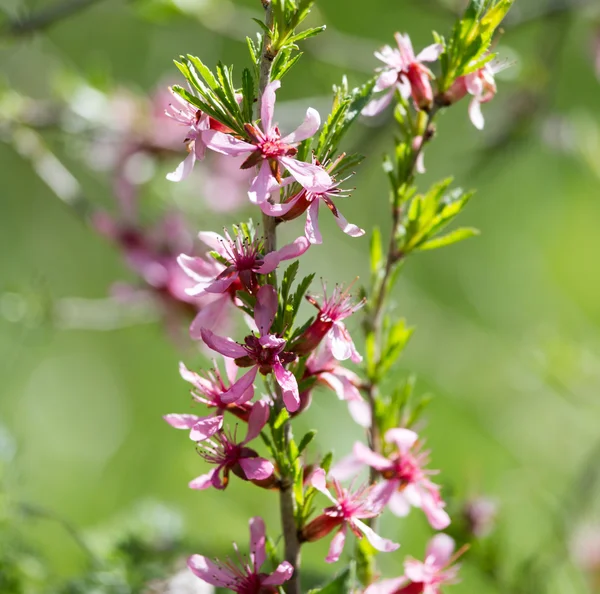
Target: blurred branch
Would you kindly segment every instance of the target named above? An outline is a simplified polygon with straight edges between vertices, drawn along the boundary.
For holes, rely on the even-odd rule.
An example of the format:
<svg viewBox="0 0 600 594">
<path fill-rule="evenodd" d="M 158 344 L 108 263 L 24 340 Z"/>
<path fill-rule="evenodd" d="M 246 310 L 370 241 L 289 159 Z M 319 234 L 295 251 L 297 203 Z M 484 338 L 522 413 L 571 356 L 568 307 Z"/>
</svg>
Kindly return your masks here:
<svg viewBox="0 0 600 594">
<path fill-rule="evenodd" d="M 13 37 L 20 37 L 27 36 L 45 30 L 61 21 L 66 19 L 74 15 L 103 0 L 70 0 L 66 2 L 59 3 L 47 8 L 20 18 L 9 20 L 0 28 L 0 34 L 4 36 Z"/>
<path fill-rule="evenodd" d="M 18 508 L 23 515 L 35 518 L 47 520 L 55 523 L 62 527 L 87 557 L 91 567 L 98 568 L 102 566 L 102 563 L 86 542 L 74 525 L 64 518 L 49 510 L 35 504 L 25 503 L 19 503 Z"/>
</svg>

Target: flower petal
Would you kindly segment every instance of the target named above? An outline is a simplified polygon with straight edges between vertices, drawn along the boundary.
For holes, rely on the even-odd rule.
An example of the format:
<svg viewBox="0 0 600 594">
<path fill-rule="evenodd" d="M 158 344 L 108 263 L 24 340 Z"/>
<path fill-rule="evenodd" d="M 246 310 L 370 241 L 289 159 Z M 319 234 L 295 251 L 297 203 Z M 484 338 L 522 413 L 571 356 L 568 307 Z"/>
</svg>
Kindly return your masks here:
<svg viewBox="0 0 600 594">
<path fill-rule="evenodd" d="M 256 150 L 256 146 L 240 140 L 229 134 L 225 134 L 215 130 L 208 130 L 201 133 L 202 140 L 207 147 L 216 152 L 231 156 L 238 156 L 250 153 Z"/>
<path fill-rule="evenodd" d="M 328 554 L 325 560 L 328 563 L 333 563 L 338 561 L 344 546 L 346 537 L 347 526 L 344 524 L 333 538 L 330 544 Z"/>
<path fill-rule="evenodd" d="M 295 144 L 313 136 L 318 130 L 321 123 L 321 119 L 319 114 L 315 109 L 308 107 L 304 120 L 300 126 L 293 132 L 281 139 L 281 142 L 287 144 Z"/>
<path fill-rule="evenodd" d="M 270 83 L 266 86 L 261 99 L 261 126 L 266 135 L 272 129 L 272 120 L 274 112 L 274 108 L 276 99 L 276 91 L 280 88 L 281 84 L 280 80 L 277 80 Z"/>
<path fill-rule="evenodd" d="M 254 204 L 260 205 L 268 200 L 272 186 L 271 180 L 273 179 L 270 165 L 268 160 L 263 160 L 260 166 L 259 172 L 252 182 L 248 194 L 250 201 Z"/>
<path fill-rule="evenodd" d="M 378 77 L 373 90 L 376 93 L 387 89 L 395 85 L 398 79 L 398 74 L 397 70 L 393 69 L 385 69 Z"/>
<path fill-rule="evenodd" d="M 370 406 L 365 400 L 350 400 L 348 403 L 348 410 L 353 420 L 360 426 L 367 429 L 371 427 L 372 423 L 372 415 Z"/>
<path fill-rule="evenodd" d="M 239 464 L 248 480 L 263 480 L 268 478 L 274 473 L 274 465 L 269 461 L 260 457 L 239 458 Z"/>
<path fill-rule="evenodd" d="M 355 527 L 363 533 L 371 545 L 377 550 L 384 552 L 390 552 L 398 549 L 400 545 L 382 537 L 375 533 L 371 528 L 361 521 L 353 518 L 352 522 Z"/>
<path fill-rule="evenodd" d="M 384 580 L 380 582 L 372 584 L 364 591 L 364 594 L 394 594 L 399 591 L 409 583 L 409 580 L 403 576 L 400 577 Z"/>
<path fill-rule="evenodd" d="M 228 257 L 228 253 L 225 246 L 229 243 L 225 238 L 217 233 L 208 231 L 198 232 L 198 238 L 208 247 L 212 250 L 216 251 L 220 255 L 226 258 Z"/>
<path fill-rule="evenodd" d="M 338 208 L 335 219 L 338 226 L 343 232 L 352 237 L 359 237 L 365 234 L 365 231 L 356 225 L 348 223 Z"/>
<path fill-rule="evenodd" d="M 258 571 L 263 564 L 266 558 L 265 550 L 266 538 L 266 531 L 264 521 L 261 517 L 257 516 L 250 519 L 249 525 L 250 527 L 250 547 L 251 555 L 254 565 L 255 573 L 260 573 Z"/>
<path fill-rule="evenodd" d="M 253 366 L 249 371 L 240 377 L 226 392 L 222 393 L 220 397 L 222 402 L 226 404 L 234 403 L 239 404 L 246 402 L 252 398 L 254 394 L 253 386 L 258 370 L 258 366 Z"/>
<path fill-rule="evenodd" d="M 188 567 L 194 574 L 205 582 L 216 587 L 220 587 L 229 588 L 235 584 L 237 579 L 235 575 L 227 569 L 217 565 L 206 557 L 197 554 L 189 557 L 187 563 Z"/>
<path fill-rule="evenodd" d="M 431 526 L 436 530 L 443 530 L 449 526 L 451 522 L 451 520 L 447 512 L 445 511 L 443 502 L 437 500 L 428 493 L 421 492 L 422 497 L 421 508 L 425 514 Z"/>
<path fill-rule="evenodd" d="M 278 306 L 278 293 L 272 285 L 264 285 L 258 290 L 254 313 L 254 320 L 261 336 L 268 335 L 276 314 Z"/>
<path fill-rule="evenodd" d="M 365 106 L 361 112 L 361 115 L 368 117 L 372 117 L 377 115 L 386 109 L 390 104 L 394 96 L 395 89 L 393 89 L 381 96 L 373 99 Z"/>
<path fill-rule="evenodd" d="M 163 419 L 170 425 L 175 428 L 180 429 L 190 429 L 201 419 L 198 416 L 189 414 L 168 414 L 163 416 Z"/>
<path fill-rule="evenodd" d="M 246 444 L 256 438 L 260 433 L 268 421 L 270 414 L 270 406 L 265 400 L 260 400 L 255 403 L 250 412 L 248 420 L 248 428 L 246 437 L 242 443 Z"/>
<path fill-rule="evenodd" d="M 223 415 L 216 415 L 199 419 L 197 423 L 193 427 L 190 433 L 190 439 L 195 442 L 204 441 L 219 431 L 223 425 Z"/>
<path fill-rule="evenodd" d="M 310 243 L 315 244 L 322 244 L 322 236 L 320 232 L 318 224 L 319 200 L 315 199 L 310 205 L 306 212 L 307 212 L 307 216 L 305 226 L 305 234 Z"/>
<path fill-rule="evenodd" d="M 195 162 L 197 158 L 195 151 L 190 151 L 188 155 L 178 166 L 173 172 L 167 174 L 166 179 L 173 182 L 179 182 L 183 180 L 188 177 L 191 173 L 193 169 Z"/>
<path fill-rule="evenodd" d="M 288 260 L 300 257 L 302 255 L 309 249 L 310 245 L 309 241 L 303 236 L 299 237 L 291 243 L 286 245 L 280 249 L 277 252 L 281 261 Z"/>
<path fill-rule="evenodd" d="M 470 103 L 468 111 L 470 119 L 473 124 L 478 130 L 483 130 L 485 122 L 484 117 L 482 113 L 480 101 L 476 98 L 473 98 Z"/>
<path fill-rule="evenodd" d="M 318 193 L 323 192 L 332 186 L 333 182 L 331 178 L 324 168 L 310 163 L 299 161 L 291 157 L 283 156 L 278 159 L 287 169 L 295 180 L 308 190 Z"/>
<path fill-rule="evenodd" d="M 222 337 L 213 333 L 213 332 L 204 328 L 201 331 L 201 335 L 202 339 L 207 346 L 213 350 L 227 357 L 234 358 L 242 357 L 247 355 L 246 350 L 240 345 L 228 337 Z"/>
<path fill-rule="evenodd" d="M 292 577 L 294 570 L 293 566 L 289 562 L 285 561 L 279 565 L 271 575 L 267 577 L 262 580 L 262 585 L 267 586 L 274 586 L 281 585 Z"/>
<path fill-rule="evenodd" d="M 455 548 L 455 541 L 449 536 L 443 533 L 441 533 L 434 536 L 428 543 L 426 551 L 426 558 L 432 557 L 434 560 L 434 567 L 442 568 L 448 564 Z"/>
<path fill-rule="evenodd" d="M 218 469 L 214 468 L 206 474 L 200 476 L 194 479 L 188 484 L 189 488 L 196 490 L 204 490 L 211 487 L 213 484 L 213 478 Z"/>
<path fill-rule="evenodd" d="M 403 455 L 408 452 L 414 445 L 418 439 L 417 433 L 409 429 L 403 428 L 393 428 L 395 429 L 390 429 L 385 433 L 384 438 L 386 442 L 395 444 Z"/>
<path fill-rule="evenodd" d="M 387 503 L 390 510 L 393 514 L 399 517 L 404 517 L 408 515 L 410 511 L 411 507 L 404 494 L 400 491 L 395 490 L 392 494 Z"/>
<path fill-rule="evenodd" d="M 325 470 L 321 468 L 318 468 L 312 472 L 309 479 L 310 484 L 324 495 L 331 501 L 335 504 L 338 504 L 337 500 L 333 497 L 327 488 L 326 479 L 326 475 Z"/>
<path fill-rule="evenodd" d="M 233 282 L 238 278 L 238 273 L 233 273 L 228 278 L 220 279 L 216 279 L 205 287 L 204 290 L 206 293 L 219 294 L 226 292 Z"/>
<path fill-rule="evenodd" d="M 278 361 L 273 364 L 273 369 L 275 376 L 277 382 L 281 388 L 283 401 L 286 408 L 289 412 L 293 412 L 297 411 L 300 405 L 299 391 L 297 381 L 294 375 L 291 371 L 284 369 L 280 362 Z"/>
<path fill-rule="evenodd" d="M 432 44 L 423 49 L 416 57 L 416 61 L 423 62 L 432 62 L 437 60 L 443 51 L 443 45 L 439 43 L 435 43 L 437 44 Z"/>
<path fill-rule="evenodd" d="M 346 456 L 339 461 L 331 468 L 330 475 L 338 480 L 346 480 L 355 477 L 364 467 L 366 465 L 353 454 L 351 454 Z"/>
<path fill-rule="evenodd" d="M 232 302 L 228 294 L 224 294 L 207 305 L 203 306 L 192 322 L 189 332 L 192 339 L 197 340 L 201 340 L 201 331 L 219 327 L 227 316 L 230 309 L 232 309 Z"/>
<path fill-rule="evenodd" d="M 353 448 L 353 454 L 359 461 L 377 470 L 381 471 L 389 469 L 393 467 L 393 463 L 383 456 L 373 451 L 361 442 L 356 442 Z"/>
</svg>

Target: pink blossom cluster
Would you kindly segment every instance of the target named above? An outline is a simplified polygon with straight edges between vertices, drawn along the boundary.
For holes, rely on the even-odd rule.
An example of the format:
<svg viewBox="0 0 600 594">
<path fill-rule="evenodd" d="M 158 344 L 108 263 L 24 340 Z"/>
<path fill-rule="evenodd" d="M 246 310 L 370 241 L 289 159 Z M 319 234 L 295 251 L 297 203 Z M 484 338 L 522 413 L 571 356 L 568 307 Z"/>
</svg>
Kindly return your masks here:
<svg viewBox="0 0 600 594">
<path fill-rule="evenodd" d="M 210 466 L 208 471 L 189 482 L 193 490 L 226 489 L 233 476 L 267 490 L 283 489 L 284 474 L 281 465 L 261 453 L 260 436 L 269 444 L 266 432 L 284 407 L 292 417 L 309 407 L 315 386 L 325 386 L 347 403 L 352 418 L 367 430 L 374 424 L 373 407 L 364 400 L 365 382 L 345 364 L 363 361 L 345 322 L 366 303 L 351 296 L 350 290 L 337 286 L 329 293 L 324 283 L 322 296 L 307 295 L 307 300 L 315 309 L 313 318 L 295 330 L 284 323 L 287 303 L 273 278 L 283 263 L 296 260 L 323 240 L 317 221 L 320 207 L 328 209 L 347 236 L 360 237 L 365 232 L 342 217 L 337 201 L 350 195 L 335 174 L 340 158 L 330 154 L 323 164 L 313 155 L 299 160 L 299 144 L 315 135 L 322 123 L 318 112 L 310 107 L 298 129 L 284 135 L 274 120 L 276 92 L 282 84 L 278 80 L 268 83 L 260 99 L 260 120 L 236 125 L 236 132 L 177 95 L 169 115 L 186 128 L 187 157 L 168 178 L 178 182 L 189 176 L 196 162 L 212 151 L 239 160 L 241 170 L 255 170 L 247 191 L 249 202 L 277 224 L 307 214 L 303 235 L 277 250 L 268 250 L 266 240 L 244 226 L 221 234 L 205 231 L 198 236 L 207 249 L 203 255 L 179 253 L 178 264 L 189 280 L 183 291 L 188 300 L 209 299 L 209 306 L 200 309 L 190 327 L 191 337 L 224 359 L 210 373 L 199 374 L 181 364 L 180 374 L 192 387 L 193 402 L 208 407 L 208 414 L 168 414 L 163 418 L 174 428 L 187 430 L 199 456 Z M 400 545 L 378 534 L 371 523 L 387 509 L 397 516 L 406 516 L 413 507 L 421 510 L 433 530 L 447 529 L 451 521 L 427 457 L 416 431 L 396 426 L 385 433 L 381 444 L 375 449 L 356 442 L 352 453 L 328 471 L 318 465 L 305 464 L 301 490 L 309 498 L 320 493 L 330 501 L 317 516 L 297 527 L 300 543 L 315 542 L 333 533 L 326 562 L 338 562 L 349 534 L 366 539 L 376 551 L 392 552 Z M 430 110 L 437 98 L 432 87 L 433 73 L 424 64 L 438 59 L 444 47 L 434 43 L 415 56 L 409 36 L 396 34 L 397 50 L 387 46 L 375 55 L 383 62 L 375 87 L 376 96 L 363 110 L 363 115 L 376 115 L 392 102 L 396 91 L 406 100 L 411 98 L 416 110 Z M 295 568 L 283 561 L 271 574 L 261 571 L 265 561 L 265 524 L 259 517 L 251 519 L 251 557 L 217 564 L 198 554 L 189 559 L 189 568 L 204 582 L 245 594 L 276 592 L 278 586 L 291 578 Z M 424 562 L 407 559 L 402 577 L 372 583 L 364 593 L 437 594 L 441 585 L 455 581 L 457 569 L 452 566 L 454 541 L 441 532 L 431 539 Z M 470 117 L 477 127 L 484 126 L 480 106 L 495 95 L 493 70 L 487 65 L 455 80 L 443 99 L 448 104 L 472 94 Z M 210 317 L 215 310 L 245 311 L 250 330 L 240 339 L 225 335 Z M 357 488 L 341 483 L 367 470 L 372 480 Z M 260 377 L 268 393 L 262 395 Z M 420 146 L 422 136 L 412 140 Z"/>
<path fill-rule="evenodd" d="M 444 49 L 441 43 L 431 44 L 415 55 L 412 43 L 408 35 L 395 33 L 397 48 L 393 48 L 387 45 L 374 54 L 385 65 L 380 68 L 374 90 L 378 95 L 361 112 L 366 116 L 374 116 L 380 113 L 391 104 L 396 91 L 406 100 L 412 97 L 415 109 L 428 111 L 433 106 L 435 99 L 432 82 L 435 78 L 433 72 L 424 64 L 435 62 L 440 56 Z M 469 116 L 474 126 L 479 129 L 484 128 L 484 120 L 481 110 L 481 104 L 491 101 L 496 93 L 494 74 L 498 70 L 487 62 L 481 67 L 455 80 L 450 88 L 439 98 L 443 105 L 447 105 L 457 102 L 468 94 L 473 96 L 469 107 Z"/>
</svg>

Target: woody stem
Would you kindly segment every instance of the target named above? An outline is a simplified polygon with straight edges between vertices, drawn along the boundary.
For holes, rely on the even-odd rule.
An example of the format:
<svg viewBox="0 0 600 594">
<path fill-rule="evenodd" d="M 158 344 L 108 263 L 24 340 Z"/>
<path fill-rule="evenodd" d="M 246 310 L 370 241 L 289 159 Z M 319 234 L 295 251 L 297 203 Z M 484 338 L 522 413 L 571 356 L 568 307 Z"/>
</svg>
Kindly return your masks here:
<svg viewBox="0 0 600 594">
<path fill-rule="evenodd" d="M 284 588 L 286 594 L 300 594 L 300 576 L 299 572 L 300 558 L 300 546 L 295 518 L 295 503 L 293 489 L 293 479 L 289 476 L 282 476 L 279 490 L 281 522 L 284 542 L 285 558 L 294 568 L 294 572 L 290 580 L 285 583 Z M 275 56 L 271 47 L 271 37 L 265 30 L 259 71 L 258 100 L 258 113 L 261 113 L 262 96 L 266 87 L 270 81 L 272 67 Z M 265 247 L 265 253 L 275 251 L 277 246 L 276 227 L 276 219 L 263 213 L 262 218 Z M 273 31 L 273 8 L 270 0 L 261 0 L 265 11 L 265 23 L 268 30 Z M 293 439 L 291 423 L 287 420 L 284 426 L 284 435 L 286 450 L 288 443 Z M 281 409 L 282 405 L 281 394 L 278 394 L 276 406 Z M 272 280 L 276 285 L 276 277 Z"/>
</svg>

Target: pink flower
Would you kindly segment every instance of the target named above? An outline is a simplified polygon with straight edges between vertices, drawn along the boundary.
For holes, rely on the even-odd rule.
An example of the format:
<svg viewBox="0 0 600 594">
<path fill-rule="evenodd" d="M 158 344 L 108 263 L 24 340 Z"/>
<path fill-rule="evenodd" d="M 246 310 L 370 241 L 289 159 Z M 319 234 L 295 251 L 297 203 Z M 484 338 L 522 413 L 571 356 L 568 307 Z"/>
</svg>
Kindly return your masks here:
<svg viewBox="0 0 600 594">
<path fill-rule="evenodd" d="M 303 189 L 284 203 L 278 204 L 272 204 L 267 201 L 261 203 L 261 209 L 265 214 L 285 220 L 292 220 L 306 211 L 307 215 L 305 230 L 306 237 L 313 244 L 322 244 L 322 238 L 318 224 L 319 207 L 322 202 L 334 215 L 336 223 L 342 231 L 352 237 L 360 237 L 366 232 L 357 226 L 348 222 L 334 203 L 333 199 L 348 197 L 350 193 L 339 188 L 339 183 L 332 180 L 330 184 L 320 190 Z M 329 169 L 333 168 L 333 163 Z"/>
<path fill-rule="evenodd" d="M 259 332 L 258 337 L 253 334 L 246 337 L 244 346 L 235 342 L 231 339 L 218 336 L 203 328 L 201 334 L 203 340 L 209 348 L 227 357 L 235 359 L 237 365 L 241 367 L 253 367 L 238 380 L 222 397 L 222 401 L 228 403 L 236 403 L 243 399 L 248 390 L 253 387 L 253 383 L 259 370 L 264 376 L 272 372 L 282 391 L 283 400 L 286 407 L 290 412 L 296 411 L 300 404 L 297 381 L 293 373 L 285 369 L 282 365 L 293 362 L 297 356 L 292 353 L 285 351 L 286 341 L 282 338 L 269 332 L 274 320 L 278 306 L 278 296 L 276 290 L 270 285 L 264 285 L 259 290 L 257 294 L 254 319 Z"/>
<path fill-rule="evenodd" d="M 342 321 L 364 306 L 365 300 L 352 305 L 349 290 L 342 291 L 340 287 L 336 286 L 330 298 L 327 297 L 325 284 L 323 287 L 324 298 L 321 306 L 313 297 L 307 296 L 308 301 L 319 309 L 316 319 L 293 344 L 292 350 L 299 355 L 306 355 L 313 351 L 325 336 L 329 337 L 332 355 L 339 360 L 351 359 L 355 363 L 362 361 L 362 357 L 357 351 L 351 337 Z"/>
<path fill-rule="evenodd" d="M 365 590 L 364 594 L 441 594 L 441 586 L 445 584 L 452 584 L 457 582 L 458 566 L 450 566 L 461 553 L 461 551 L 456 555 L 452 555 L 455 545 L 454 540 L 448 535 L 441 533 L 436 535 L 429 541 L 424 562 L 409 558 L 404 562 L 405 575 L 398 578 L 384 580 L 370 586 Z"/>
<path fill-rule="evenodd" d="M 197 442 L 206 439 L 221 430 L 223 423 L 223 414 L 226 409 L 242 420 L 247 421 L 251 408 L 248 402 L 254 396 L 250 390 L 237 404 L 229 404 L 223 403 L 221 397 L 228 389 L 215 363 L 214 373 L 208 373 L 206 378 L 187 369 L 184 364 L 180 362 L 180 373 L 183 379 L 192 384 L 195 389 L 192 393 L 196 401 L 206 405 L 210 408 L 215 408 L 214 414 L 202 417 L 191 414 L 168 414 L 163 417 L 166 422 L 174 428 L 190 430 L 190 439 Z M 225 359 L 228 378 L 231 384 L 235 381 L 237 366 L 230 360 Z"/>
<path fill-rule="evenodd" d="M 366 116 L 374 116 L 383 111 L 391 102 L 397 89 L 405 99 L 412 95 L 415 106 L 419 109 L 429 109 L 433 101 L 433 93 L 430 82 L 433 76 L 429 69 L 424 66 L 423 62 L 431 62 L 437 60 L 443 50 L 443 46 L 439 44 L 433 44 L 427 47 L 415 56 L 411 41 L 408 35 L 396 33 L 395 38 L 399 49 L 393 49 L 389 46 L 385 46 L 374 55 L 385 64 L 375 84 L 374 91 L 388 91 L 383 95 L 374 99 L 363 109 L 362 114 Z"/>
<path fill-rule="evenodd" d="M 210 123 L 209 116 L 189 103 L 169 87 L 169 90 L 173 96 L 176 104 L 169 104 L 169 108 L 165 111 L 166 115 L 178 123 L 188 128 L 187 135 L 184 142 L 187 144 L 188 153 L 188 157 L 180 163 L 176 170 L 166 176 L 169 181 L 178 182 L 188 177 L 191 172 L 196 161 L 204 159 L 206 146 L 202 139 L 201 131 L 210 129 Z"/>
<path fill-rule="evenodd" d="M 204 160 L 206 145 L 201 133 L 211 130 L 217 130 L 221 132 L 230 132 L 231 130 L 192 105 L 170 88 L 169 89 L 176 103 L 170 104 L 165 114 L 176 122 L 188 128 L 187 136 L 184 141 L 187 145 L 189 156 L 181 162 L 175 171 L 167 175 L 168 181 L 179 182 L 191 175 L 196 160 Z"/>
<path fill-rule="evenodd" d="M 259 174 L 252 182 L 249 192 L 251 203 L 260 204 L 266 201 L 271 191 L 280 180 L 279 166 L 287 170 L 296 181 L 305 188 L 314 191 L 323 191 L 332 184 L 331 179 L 323 168 L 309 163 L 298 161 L 294 158 L 297 152 L 296 146 L 302 141 L 314 135 L 320 126 L 320 116 L 316 110 L 309 108 L 304 121 L 295 131 L 283 138 L 277 126 L 273 124 L 273 116 L 276 90 L 281 86 L 280 81 L 272 81 L 266 88 L 262 96 L 261 129 L 251 124 L 246 124 L 245 128 L 252 142 L 245 142 L 232 135 L 212 130 L 203 132 L 202 137 L 207 147 L 215 151 L 231 156 L 249 155 L 241 168 L 249 168 L 260 164 Z"/>
<path fill-rule="evenodd" d="M 392 512 L 399 516 L 408 515 L 411 505 L 422 509 L 432 527 L 437 530 L 442 530 L 450 524 L 450 518 L 444 509 L 445 505 L 439 494 L 440 487 L 432 482 L 428 477 L 437 472 L 423 469 L 427 461 L 427 452 L 420 452 L 416 446 L 418 435 L 413 431 L 403 428 L 389 429 L 385 435 L 385 441 L 395 446 L 397 451 L 386 457 L 373 451 L 360 442 L 355 443 L 353 455 L 340 462 L 333 471 L 333 475 L 340 479 L 355 473 L 363 464 L 376 469 L 384 480 L 379 484 L 377 494 L 383 502 L 388 504 Z"/>
<path fill-rule="evenodd" d="M 229 559 L 223 563 L 214 562 L 202 555 L 192 555 L 188 560 L 188 567 L 198 578 L 215 587 L 226 588 L 240 594 L 276 594 L 279 590 L 279 586 L 291 578 L 294 570 L 292 565 L 288 561 L 283 562 L 270 574 L 260 571 L 266 559 L 265 547 L 266 535 L 264 521 L 259 517 L 253 517 L 250 521 L 250 559 L 239 558 L 238 566 Z"/>
<path fill-rule="evenodd" d="M 449 104 L 454 103 L 461 99 L 468 93 L 473 97 L 469 105 L 469 116 L 474 126 L 480 130 L 484 128 L 484 118 L 481 109 L 481 104 L 491 101 L 494 97 L 497 91 L 495 80 L 495 74 L 502 67 L 486 63 L 482 68 L 456 79 L 450 88 L 443 96 Z"/>
<path fill-rule="evenodd" d="M 306 377 L 316 376 L 318 382 L 325 385 L 335 392 L 339 399 L 347 401 L 349 411 L 354 421 L 363 427 L 367 428 L 371 426 L 371 411 L 369 406 L 362 397 L 359 390 L 362 381 L 355 373 L 341 366 L 332 354 L 331 340 L 327 339 L 310 356 L 306 362 Z"/>
<path fill-rule="evenodd" d="M 337 498 L 333 497 L 327 488 L 325 471 L 320 468 L 314 471 L 310 479 L 310 484 L 331 500 L 333 506 L 326 508 L 321 515 L 316 518 L 302 529 L 302 538 L 306 541 L 314 541 L 324 537 L 337 527 L 341 527 L 332 540 L 326 560 L 328 563 L 337 562 L 344 547 L 348 526 L 358 538 L 366 537 L 372 546 L 380 551 L 389 552 L 398 549 L 399 545 L 379 536 L 367 525 L 360 520 L 376 517 L 381 511 L 382 506 L 375 503 L 368 488 L 352 493 L 345 489 L 334 479 L 333 483 Z"/>
<path fill-rule="evenodd" d="M 216 252 L 222 258 L 221 262 L 217 263 L 212 258 L 213 265 L 212 270 L 206 260 L 188 256 L 184 254 L 179 256 L 178 261 L 183 270 L 197 283 L 192 289 L 188 290 L 188 294 L 195 295 L 206 293 L 220 293 L 244 289 L 253 294 L 257 292 L 259 286 L 257 274 L 265 275 L 275 270 L 281 261 L 297 258 L 308 250 L 310 245 L 305 237 L 299 237 L 292 243 L 285 246 L 279 250 L 262 255 L 263 247 L 263 242 L 258 240 L 250 241 L 239 232 L 233 240 L 226 230 L 225 238 L 213 232 L 200 232 L 199 237 L 208 247 Z M 228 262 L 226 267 L 222 261 Z"/>
<path fill-rule="evenodd" d="M 232 472 L 244 480 L 253 481 L 264 481 L 273 475 L 274 468 L 271 462 L 261 457 L 246 444 L 258 436 L 268 421 L 271 407 L 264 401 L 257 401 L 249 414 L 247 433 L 244 440 L 237 442 L 235 433 L 227 434 L 223 431 L 219 431 L 208 437 L 198 442 L 198 452 L 200 456 L 210 463 L 217 466 L 208 473 L 200 476 L 190 482 L 189 487 L 196 490 L 203 490 L 212 486 L 218 489 L 225 489 L 229 481 L 229 473 Z"/>
</svg>

